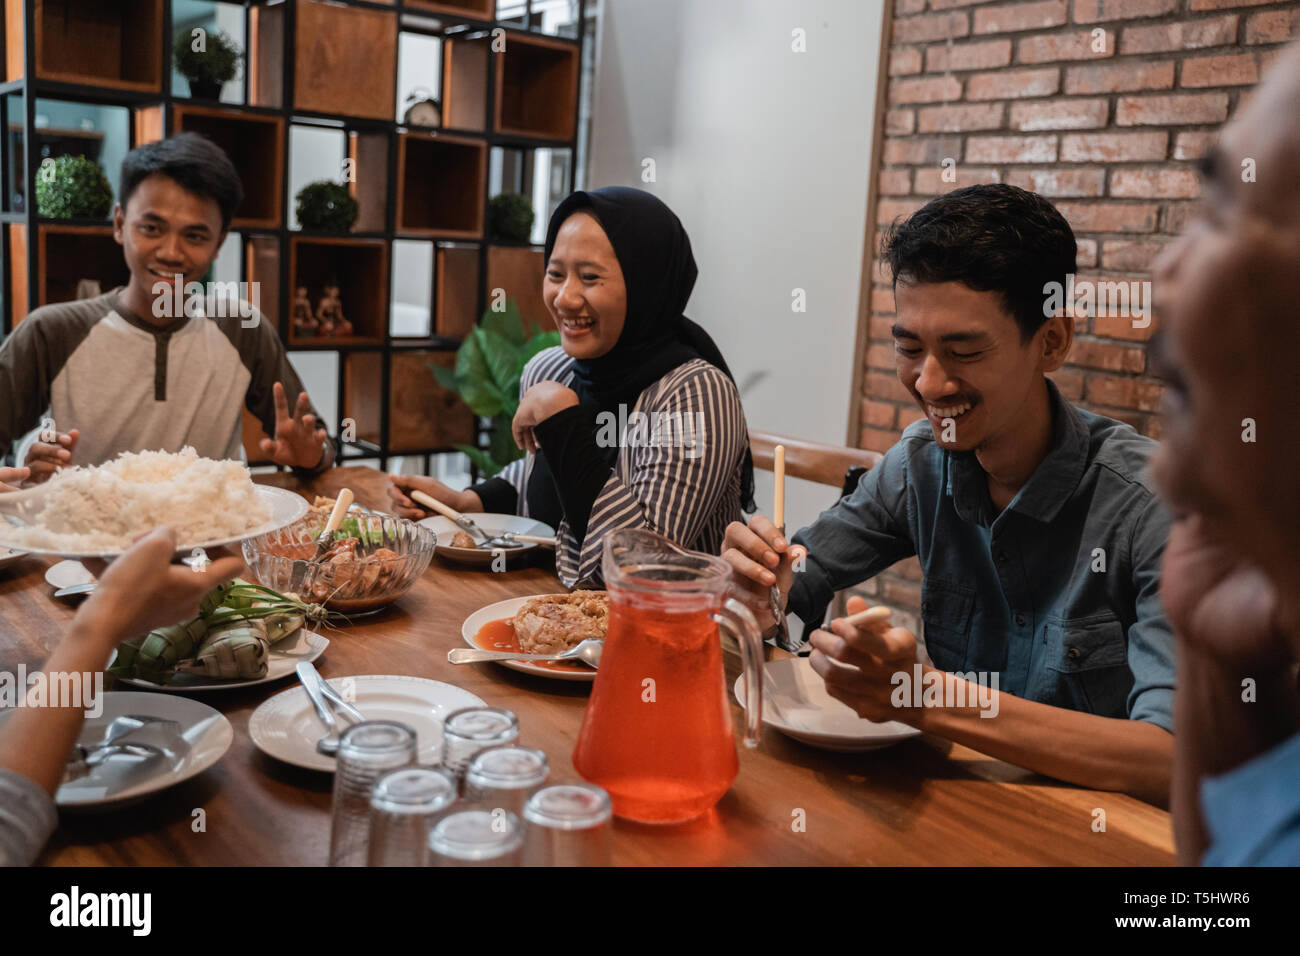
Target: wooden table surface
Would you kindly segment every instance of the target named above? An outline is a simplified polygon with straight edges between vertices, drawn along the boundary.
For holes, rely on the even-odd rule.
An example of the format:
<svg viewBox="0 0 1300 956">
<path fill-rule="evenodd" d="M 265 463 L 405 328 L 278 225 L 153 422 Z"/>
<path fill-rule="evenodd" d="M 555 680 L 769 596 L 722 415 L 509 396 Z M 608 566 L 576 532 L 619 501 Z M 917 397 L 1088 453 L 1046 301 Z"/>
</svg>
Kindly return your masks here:
<svg viewBox="0 0 1300 956">
<path fill-rule="evenodd" d="M 1161 865 L 1174 863 L 1169 814 L 1131 797 L 1064 785 L 928 735 L 870 754 L 839 754 L 816 750 L 767 729 L 754 752 L 739 745 L 740 773 L 734 785 L 710 814 L 682 826 L 654 826 L 614 822 L 615 864 L 896 865 Z M 270 696 L 294 685 L 287 679 L 272 685 L 193 696 L 222 711 L 233 724 L 235 739 L 222 760 L 197 777 L 127 808 L 107 813 L 65 813 L 40 862 L 59 865 L 324 865 L 328 854 L 332 776 L 283 764 L 260 753 L 246 733 L 251 712 Z M 576 779 L 570 758 L 590 686 L 524 675 L 494 664 L 450 665 L 446 650 L 462 645 L 460 623 L 475 609 L 498 600 L 560 589 L 553 572 L 541 564 L 502 573 L 457 568 L 435 557 L 424 577 L 387 612 L 330 634 L 331 644 L 316 666 L 327 678 L 366 674 L 414 675 L 452 683 L 519 715 L 522 742 L 547 752 L 554 779 Z M 52 599 L 43 575 L 52 560 L 31 556 L 0 572 L 0 670 L 41 664 L 72 618 L 73 610 Z M 257 477 L 259 481 L 327 495 L 350 486 L 361 504 L 384 508 L 385 475 L 368 467 L 335 468 L 305 486 L 287 473 Z M 206 831 L 193 832 L 193 810 L 202 807 L 206 815 Z M 732 701 L 734 724 L 743 726 L 743 711 Z M 727 679 L 729 689 L 739 663 L 730 658 Z"/>
</svg>

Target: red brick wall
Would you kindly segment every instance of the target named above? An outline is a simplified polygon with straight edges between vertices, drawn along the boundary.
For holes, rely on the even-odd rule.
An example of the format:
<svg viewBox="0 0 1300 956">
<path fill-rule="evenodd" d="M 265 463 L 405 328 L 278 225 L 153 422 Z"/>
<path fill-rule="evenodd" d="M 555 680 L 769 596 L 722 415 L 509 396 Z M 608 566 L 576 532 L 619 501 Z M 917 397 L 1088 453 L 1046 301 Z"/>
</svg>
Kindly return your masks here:
<svg viewBox="0 0 1300 956">
<path fill-rule="evenodd" d="M 1182 229 L 1200 189 L 1193 163 L 1241 104 L 1282 43 L 1300 35 L 1300 3 L 1263 0 L 1024 0 L 1018 3 L 971 0 L 896 0 L 887 54 L 889 75 L 875 235 L 897 216 L 906 216 L 942 191 L 978 183 L 1001 181 L 1033 190 L 1052 200 L 1074 228 L 1079 244 L 1078 277 L 1113 281 L 1148 279 L 1150 262 L 1165 243 Z M 1070 363 L 1053 377 L 1067 399 L 1158 437 L 1159 385 L 1146 374 L 1145 342 L 1157 326 L 1137 330 L 1129 319 L 1079 319 Z M 873 283 L 860 410 L 860 446 L 884 451 L 920 413 L 895 377 L 891 337 L 894 303 L 887 274 L 877 266 Z M 864 586 L 874 598 L 913 612 L 920 604 L 920 571 L 910 560 Z M 955 159 L 956 183 L 942 179 L 944 158 Z M 1104 52 L 1094 52 L 1095 29 L 1104 31 Z"/>
</svg>

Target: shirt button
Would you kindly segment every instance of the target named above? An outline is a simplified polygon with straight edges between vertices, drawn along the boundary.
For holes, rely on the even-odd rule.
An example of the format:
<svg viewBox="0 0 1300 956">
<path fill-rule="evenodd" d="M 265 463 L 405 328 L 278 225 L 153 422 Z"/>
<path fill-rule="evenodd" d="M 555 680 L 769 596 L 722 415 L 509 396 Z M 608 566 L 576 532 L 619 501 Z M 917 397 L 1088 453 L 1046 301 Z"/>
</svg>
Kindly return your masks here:
<svg viewBox="0 0 1300 956">
<path fill-rule="evenodd" d="M 1081 654 L 1080 650 L 1076 647 L 1070 647 L 1067 652 L 1067 657 L 1071 660 L 1077 660 L 1080 658 Z"/>
<path fill-rule="evenodd" d="M 1015 622 L 1018 626 L 1023 627 L 1027 625 L 1026 617 L 1022 614 L 1017 614 L 1015 618 Z"/>
<path fill-rule="evenodd" d="M 999 563 L 1005 563 L 1007 559 L 1006 553 L 1003 551 L 998 551 L 996 554 L 996 561 Z"/>
</svg>

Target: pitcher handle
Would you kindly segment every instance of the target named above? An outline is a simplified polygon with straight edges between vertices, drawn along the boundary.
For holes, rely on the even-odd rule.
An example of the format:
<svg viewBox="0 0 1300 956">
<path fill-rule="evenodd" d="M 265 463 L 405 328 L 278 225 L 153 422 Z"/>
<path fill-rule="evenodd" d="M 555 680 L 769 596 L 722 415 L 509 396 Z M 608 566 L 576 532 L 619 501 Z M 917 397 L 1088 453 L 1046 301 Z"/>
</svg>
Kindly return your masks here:
<svg viewBox="0 0 1300 956">
<path fill-rule="evenodd" d="M 719 624 L 735 639 L 741 650 L 745 695 L 746 724 L 744 741 L 747 748 L 757 748 L 762 723 L 763 657 L 763 640 L 757 622 L 748 607 L 735 598 L 728 598 L 723 605 L 721 613 L 714 615 Z"/>
</svg>

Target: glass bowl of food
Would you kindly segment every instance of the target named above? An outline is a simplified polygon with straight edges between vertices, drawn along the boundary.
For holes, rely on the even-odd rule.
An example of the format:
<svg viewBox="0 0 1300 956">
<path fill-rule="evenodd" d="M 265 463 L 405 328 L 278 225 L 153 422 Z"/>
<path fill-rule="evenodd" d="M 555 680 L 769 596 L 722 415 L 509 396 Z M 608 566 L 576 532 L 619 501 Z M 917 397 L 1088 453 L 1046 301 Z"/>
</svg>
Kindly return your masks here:
<svg viewBox="0 0 1300 956">
<path fill-rule="evenodd" d="M 334 542 L 316 567 L 309 567 L 299 587 L 302 600 L 322 604 L 347 616 L 379 609 L 403 595 L 426 570 L 434 553 L 436 535 L 412 521 L 388 515 L 350 511 L 336 532 Z M 315 508 L 305 517 L 286 527 L 242 541 L 243 558 L 260 584 L 280 592 L 294 591 L 295 561 L 310 561 L 315 554 L 317 538 L 328 520 L 328 513 Z"/>
</svg>

